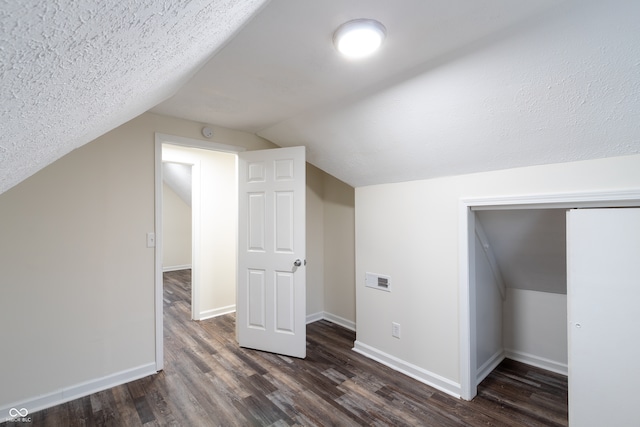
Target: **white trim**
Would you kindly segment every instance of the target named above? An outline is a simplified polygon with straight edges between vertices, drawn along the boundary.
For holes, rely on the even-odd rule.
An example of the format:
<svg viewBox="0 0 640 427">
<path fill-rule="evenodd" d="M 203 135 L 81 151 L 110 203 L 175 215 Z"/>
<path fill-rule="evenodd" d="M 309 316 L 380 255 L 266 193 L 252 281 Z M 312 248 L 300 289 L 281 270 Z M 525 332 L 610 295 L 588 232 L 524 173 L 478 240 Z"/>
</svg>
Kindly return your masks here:
<svg viewBox="0 0 640 427">
<path fill-rule="evenodd" d="M 476 380 L 478 384 L 482 382 L 505 358 L 505 353 L 503 349 L 500 349 L 479 368 L 476 376 Z"/>
<path fill-rule="evenodd" d="M 503 196 L 480 198 L 461 198 L 459 203 L 459 297 L 460 333 L 460 367 L 461 397 L 466 400 L 471 400 L 477 393 L 477 382 L 474 381 L 476 369 L 476 346 L 475 325 L 471 325 L 471 320 L 475 318 L 475 257 L 474 249 L 475 229 L 474 210 L 521 209 L 556 208 L 627 207 L 632 206 L 640 206 L 640 189 L 630 190 L 547 194 L 539 194 L 519 196 Z"/>
<path fill-rule="evenodd" d="M 225 314 L 232 313 L 236 311 L 236 304 L 218 308 L 206 310 L 199 313 L 199 320 L 204 320 L 220 316 Z"/>
<path fill-rule="evenodd" d="M 452 396 L 460 398 L 460 385 L 448 379 L 381 351 L 356 340 L 354 344 L 353 351 L 354 351 L 406 375 Z"/>
<path fill-rule="evenodd" d="M 567 376 L 568 374 L 568 364 L 563 363 L 531 354 L 510 349 L 504 349 L 504 357 L 512 360 L 560 374 Z"/>
<path fill-rule="evenodd" d="M 328 312 L 321 311 L 316 313 L 306 315 L 306 325 L 320 320 L 325 320 L 338 325 L 352 331 L 356 332 L 356 324 L 352 321 Z"/>
<path fill-rule="evenodd" d="M 471 319 L 476 319 L 475 278 L 475 244 L 469 244 L 475 241 L 475 215 L 471 214 L 470 206 L 462 199 L 459 205 L 459 231 L 458 235 L 459 243 L 459 278 L 460 282 L 459 291 L 460 346 L 460 373 L 461 399 L 470 400 L 477 394 L 477 383 L 472 384 L 472 380 L 477 374 L 476 345 L 475 322 L 472 328 Z"/>
<path fill-rule="evenodd" d="M 325 319 L 324 313 L 323 311 L 315 313 L 306 315 L 306 324 L 308 324 Z"/>
<path fill-rule="evenodd" d="M 214 151 L 219 151 L 233 153 L 237 153 L 246 151 L 246 148 L 238 146 L 224 144 L 211 141 L 207 141 L 160 133 L 155 133 L 156 142 L 165 143 L 172 145 L 177 145 L 187 147 L 204 149 Z"/>
<path fill-rule="evenodd" d="M 466 198 L 460 199 L 474 210 L 530 209 L 569 208 L 627 207 L 632 206 L 638 206 L 640 202 L 640 190 L 634 189 L 632 190 L 589 192 L 566 193 L 550 194 L 540 194 L 513 196 L 481 197 L 482 198 Z"/>
<path fill-rule="evenodd" d="M 324 312 L 324 319 L 328 321 L 343 327 L 347 329 L 356 332 L 356 326 L 355 322 L 336 315 L 328 312 Z"/>
<path fill-rule="evenodd" d="M 180 270 L 192 269 L 192 265 L 177 265 L 179 266 L 175 266 L 163 267 L 162 270 L 163 272 L 182 271 Z"/>
<path fill-rule="evenodd" d="M 156 374 L 156 363 L 152 362 L 138 367 L 119 372 L 100 378 L 70 386 L 61 388 L 55 391 L 26 399 L 5 406 L 0 408 L 0 414 L 4 414 L 11 408 L 25 408 L 31 413 L 58 405 L 114 387 L 152 375 Z"/>
<path fill-rule="evenodd" d="M 162 208 L 163 202 L 162 193 L 162 141 L 157 133 L 155 136 L 154 159 L 155 164 L 154 173 L 155 209 L 155 233 L 156 243 L 154 256 L 155 258 L 155 270 L 154 274 L 155 280 L 154 288 L 155 332 L 155 365 L 157 371 L 162 370 L 164 365 L 163 341 L 163 284 L 162 261 L 163 233 L 162 235 Z"/>
</svg>

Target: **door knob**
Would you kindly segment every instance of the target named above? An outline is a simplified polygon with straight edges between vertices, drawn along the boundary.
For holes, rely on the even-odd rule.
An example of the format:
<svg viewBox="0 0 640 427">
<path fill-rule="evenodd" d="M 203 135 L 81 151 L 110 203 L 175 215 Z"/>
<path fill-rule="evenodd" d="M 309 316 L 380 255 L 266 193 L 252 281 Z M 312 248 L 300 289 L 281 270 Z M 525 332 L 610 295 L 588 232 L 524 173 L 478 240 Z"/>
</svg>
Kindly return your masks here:
<svg viewBox="0 0 640 427">
<path fill-rule="evenodd" d="M 294 262 L 294 266 L 297 267 L 299 267 L 303 265 L 303 264 L 306 265 L 306 260 L 303 261 L 299 259 L 296 259 Z"/>
</svg>

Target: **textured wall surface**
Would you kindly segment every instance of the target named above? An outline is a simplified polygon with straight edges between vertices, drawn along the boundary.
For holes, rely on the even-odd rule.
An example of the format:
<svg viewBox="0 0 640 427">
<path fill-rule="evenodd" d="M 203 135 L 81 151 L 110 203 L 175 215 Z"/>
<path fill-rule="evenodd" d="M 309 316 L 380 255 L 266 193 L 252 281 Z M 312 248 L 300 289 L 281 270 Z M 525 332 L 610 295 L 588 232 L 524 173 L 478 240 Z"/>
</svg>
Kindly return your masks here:
<svg viewBox="0 0 640 427">
<path fill-rule="evenodd" d="M 139 0 L 126 2 L 42 0 L 0 0 L 0 194 L 65 154 L 144 112 L 171 95 L 264 4 L 265 0 L 210 0 L 178 1 Z"/>
</svg>

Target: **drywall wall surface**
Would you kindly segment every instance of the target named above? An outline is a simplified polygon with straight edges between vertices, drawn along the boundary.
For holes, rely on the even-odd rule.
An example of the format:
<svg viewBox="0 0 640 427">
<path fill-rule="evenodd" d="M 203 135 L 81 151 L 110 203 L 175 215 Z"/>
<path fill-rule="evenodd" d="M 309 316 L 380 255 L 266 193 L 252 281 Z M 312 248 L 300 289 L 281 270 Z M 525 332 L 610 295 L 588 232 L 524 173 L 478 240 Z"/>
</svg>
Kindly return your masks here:
<svg viewBox="0 0 640 427">
<path fill-rule="evenodd" d="M 477 236 L 475 240 L 476 304 L 476 361 L 478 372 L 485 365 L 494 361 L 503 354 L 503 300 L 498 285 L 495 280 L 487 257 Z"/>
<path fill-rule="evenodd" d="M 131 370 L 155 366 L 154 249 L 146 247 L 146 233 L 154 231 L 154 156 L 155 132 L 201 139 L 202 124 L 146 113 L 67 155 L 0 195 L 0 264 L 2 297 L 0 301 L 0 334 L 3 344 L 3 355 L 0 359 L 0 384 L 12 384 L 0 389 L 0 407 L 52 394 L 81 385 L 85 391 L 100 378 L 122 375 L 126 377 Z M 275 148 L 273 144 L 252 134 L 214 127 L 214 141 L 252 149 Z"/>
<path fill-rule="evenodd" d="M 162 225 L 163 241 L 162 266 L 165 271 L 191 267 L 192 259 L 192 216 L 191 207 L 186 204 L 168 185 L 163 184 L 163 220 Z"/>
<path fill-rule="evenodd" d="M 537 363 L 543 366 L 550 363 L 566 367 L 568 359 L 567 324 L 567 294 L 562 294 L 507 288 L 507 298 L 504 305 L 504 348 L 507 353 L 513 353 L 515 359 Z"/>
<path fill-rule="evenodd" d="M 324 173 L 324 256 L 325 267 L 324 296 L 325 312 L 332 314 L 341 320 L 345 319 L 343 326 L 355 326 L 355 222 L 355 194 L 354 188 L 330 175 Z"/>
<path fill-rule="evenodd" d="M 360 187 L 355 190 L 356 246 L 356 306 L 357 340 L 372 348 L 453 382 L 460 382 L 459 307 L 459 206 L 461 198 L 498 197 L 600 191 L 638 190 L 640 186 L 640 155 L 514 169 L 409 182 Z M 393 288 L 390 293 L 364 287 L 364 274 L 368 271 L 391 276 Z M 402 337 L 398 339 L 391 336 L 391 322 L 399 322 L 402 328 Z"/>
<path fill-rule="evenodd" d="M 306 258 L 307 262 L 306 269 L 306 316 L 318 315 L 324 311 L 324 283 L 325 279 L 324 246 L 324 232 L 323 185 L 323 172 L 315 167 L 307 163 L 306 168 Z"/>
<path fill-rule="evenodd" d="M 0 368 L 0 383 L 11 386 L 0 387 L 0 407 L 5 405 L 153 363 L 155 358 L 154 321 L 154 249 L 146 247 L 146 232 L 154 232 L 154 199 L 153 134 L 151 128 L 146 133 L 139 126 L 128 124 L 74 151 L 0 195 L 0 264 L 2 297 L 0 301 L 0 328 L 3 346 Z"/>
</svg>

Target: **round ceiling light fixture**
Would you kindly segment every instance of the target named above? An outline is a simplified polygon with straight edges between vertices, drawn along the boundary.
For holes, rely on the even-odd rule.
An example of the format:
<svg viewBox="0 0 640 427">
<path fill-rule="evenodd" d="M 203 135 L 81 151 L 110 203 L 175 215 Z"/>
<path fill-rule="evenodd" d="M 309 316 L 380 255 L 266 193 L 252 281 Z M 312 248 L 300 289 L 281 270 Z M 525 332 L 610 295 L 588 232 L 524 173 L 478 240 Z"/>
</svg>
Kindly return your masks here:
<svg viewBox="0 0 640 427">
<path fill-rule="evenodd" d="M 370 19 L 355 19 L 347 22 L 343 24 L 335 31 L 333 40 L 335 46 L 339 52 L 348 57 L 353 58 L 360 58 L 370 55 L 380 47 L 386 35 L 386 29 L 380 22 Z"/>
</svg>

